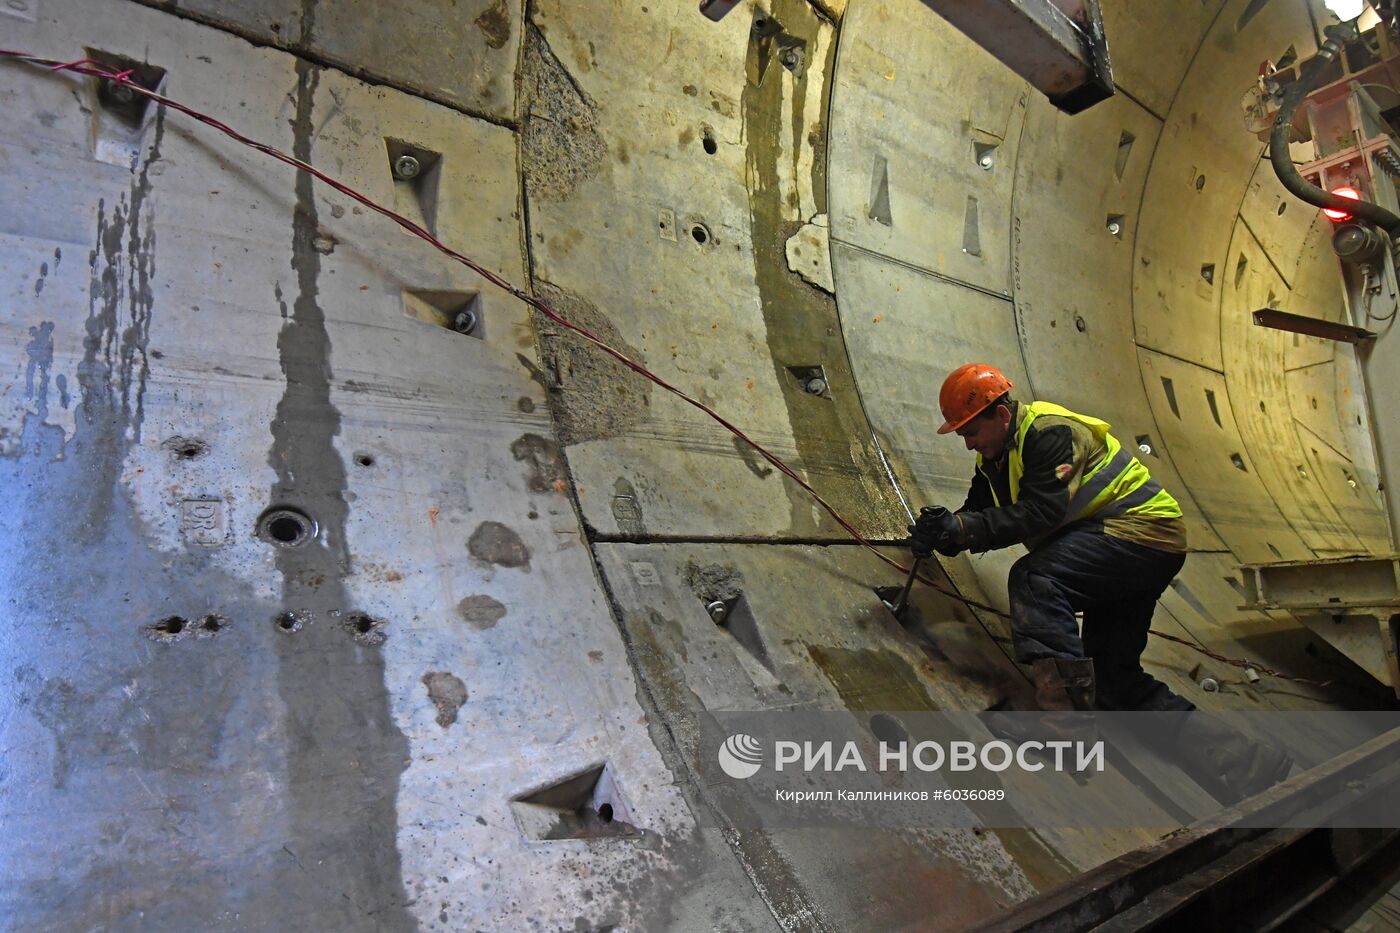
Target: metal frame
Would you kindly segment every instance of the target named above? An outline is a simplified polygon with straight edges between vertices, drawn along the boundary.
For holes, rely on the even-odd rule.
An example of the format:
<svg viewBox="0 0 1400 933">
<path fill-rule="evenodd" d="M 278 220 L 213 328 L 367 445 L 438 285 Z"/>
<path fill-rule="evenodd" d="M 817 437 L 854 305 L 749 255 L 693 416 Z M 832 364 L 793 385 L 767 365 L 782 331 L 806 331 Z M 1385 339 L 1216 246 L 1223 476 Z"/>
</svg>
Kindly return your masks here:
<svg viewBox="0 0 1400 933">
<path fill-rule="evenodd" d="M 929 7 L 1044 94 L 1060 110 L 1073 115 L 1115 94 L 1108 45 L 1099 0 L 922 0 Z M 719 22 L 738 5 L 739 0 L 700 0 L 699 11 L 712 21 Z"/>
<path fill-rule="evenodd" d="M 1400 661 L 1396 635 L 1400 632 L 1400 556 L 1380 556 L 1248 565 L 1242 566 L 1244 609 L 1259 611 L 1279 610 L 1292 612 L 1304 625 L 1379 680 L 1390 684 L 1400 699 Z"/>
<path fill-rule="evenodd" d="M 1400 861 L 1400 829 L 1343 828 L 1347 813 L 1360 804 L 1400 807 L 1400 730 L 1393 730 L 1210 819 L 1090 870 L 1059 888 L 1040 895 L 973 929 L 987 933 L 1033 930 L 1043 933 L 1076 933 L 1093 929 L 1156 930 L 1271 930 L 1337 887 L 1340 879 Z M 1302 822 L 1319 828 L 1247 828 Z"/>
<path fill-rule="evenodd" d="M 1114 95 L 1112 68 L 1098 0 L 922 0 L 928 6 L 1045 95 L 1059 109 L 1069 114 L 1077 113 Z"/>
</svg>

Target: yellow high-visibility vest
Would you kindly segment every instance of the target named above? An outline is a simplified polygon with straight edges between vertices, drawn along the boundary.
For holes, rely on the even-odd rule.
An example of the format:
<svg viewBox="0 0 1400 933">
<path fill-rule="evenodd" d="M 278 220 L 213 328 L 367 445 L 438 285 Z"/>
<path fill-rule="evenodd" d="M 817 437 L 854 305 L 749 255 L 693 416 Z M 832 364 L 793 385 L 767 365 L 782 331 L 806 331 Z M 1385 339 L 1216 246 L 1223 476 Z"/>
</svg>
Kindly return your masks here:
<svg viewBox="0 0 1400 933">
<path fill-rule="evenodd" d="M 1150 518 L 1177 518 L 1183 516 L 1179 504 L 1161 485 L 1151 478 L 1148 470 L 1136 457 L 1129 453 L 1109 431 L 1110 425 L 1098 419 L 1075 413 L 1053 403 L 1032 402 L 1020 404 L 1022 411 L 1015 444 L 1009 452 L 1008 463 L 1011 503 L 1017 502 L 1023 471 L 1022 444 L 1030 426 L 1039 415 L 1053 415 L 1073 421 L 1090 429 L 1106 446 L 1106 453 L 1098 462 L 1085 469 L 1079 487 L 1071 498 L 1064 519 L 1057 528 L 1076 520 L 1100 519 L 1124 515 L 1135 515 Z M 987 477 L 994 501 L 1001 506 L 995 487 Z M 986 477 L 980 453 L 977 458 L 977 469 Z"/>
</svg>

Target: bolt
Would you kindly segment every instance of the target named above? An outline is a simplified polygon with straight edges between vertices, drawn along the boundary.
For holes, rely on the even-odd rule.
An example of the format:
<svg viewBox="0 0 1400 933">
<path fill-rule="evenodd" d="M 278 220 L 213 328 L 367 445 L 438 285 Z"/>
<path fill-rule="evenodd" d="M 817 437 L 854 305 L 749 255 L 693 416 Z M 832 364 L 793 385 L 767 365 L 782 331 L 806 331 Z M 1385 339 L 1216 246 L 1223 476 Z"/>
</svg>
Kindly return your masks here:
<svg viewBox="0 0 1400 933">
<path fill-rule="evenodd" d="M 1120 234 L 1121 230 L 1121 223 L 1114 221 L 1107 224 L 1107 229 L 1110 234 L 1116 236 Z"/>
<path fill-rule="evenodd" d="M 826 382 L 823 378 L 819 377 L 813 377 L 806 382 L 804 387 L 806 392 L 815 395 L 821 395 L 826 392 L 828 387 Z"/>
<path fill-rule="evenodd" d="M 1207 676 L 1198 683 L 1202 690 L 1209 693 L 1219 692 L 1220 684 L 1215 678 Z"/>
<path fill-rule="evenodd" d="M 108 84 L 108 91 L 109 95 L 114 102 L 121 104 L 128 104 L 134 101 L 136 97 L 136 93 L 130 85 L 124 82 L 116 82 L 109 79 Z"/>
<path fill-rule="evenodd" d="M 795 47 L 790 47 L 783 50 L 780 56 L 780 60 L 783 66 L 789 69 L 794 69 L 798 67 L 800 63 L 800 55 Z"/>
<path fill-rule="evenodd" d="M 1357 489 L 1357 483 L 1353 478 L 1348 478 L 1346 481 L 1350 488 Z"/>
<path fill-rule="evenodd" d="M 453 321 L 453 329 L 457 332 L 463 334 L 470 334 L 475 330 L 477 323 L 477 315 L 472 311 L 467 309 L 463 309 L 456 314 Z"/>
<path fill-rule="evenodd" d="M 1139 445 L 1139 449 L 1142 454 L 1147 455 L 1151 455 L 1153 451 L 1149 444 L 1144 443 Z"/>
<path fill-rule="evenodd" d="M 990 170 L 994 164 L 994 159 L 991 153 L 987 152 L 980 157 L 977 163 L 984 169 Z"/>
<path fill-rule="evenodd" d="M 417 158 L 409 154 L 402 154 L 395 159 L 393 165 L 393 172 L 396 178 L 403 180 L 410 180 L 418 176 L 421 170 L 421 164 Z"/>
<path fill-rule="evenodd" d="M 727 616 L 728 608 L 724 602 L 720 600 L 715 600 L 706 605 L 707 611 L 712 620 L 717 624 L 722 624 Z"/>
</svg>

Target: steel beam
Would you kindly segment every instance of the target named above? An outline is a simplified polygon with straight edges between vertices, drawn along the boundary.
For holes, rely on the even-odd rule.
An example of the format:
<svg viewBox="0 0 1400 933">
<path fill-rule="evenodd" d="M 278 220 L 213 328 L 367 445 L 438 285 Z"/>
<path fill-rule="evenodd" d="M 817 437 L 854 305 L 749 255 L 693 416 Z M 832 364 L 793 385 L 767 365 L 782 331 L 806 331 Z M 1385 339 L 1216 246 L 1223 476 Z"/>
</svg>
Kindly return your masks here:
<svg viewBox="0 0 1400 933">
<path fill-rule="evenodd" d="M 925 4 L 1027 81 L 1065 113 L 1076 113 L 1114 94 L 1111 69 L 1098 0 L 922 0 Z"/>
<path fill-rule="evenodd" d="M 1364 328 L 1287 312 L 1269 308 L 1265 308 L 1254 311 L 1252 316 L 1255 324 L 1259 326 L 1326 339 L 1341 341 L 1356 345 L 1376 338 L 1376 333 Z"/>
<path fill-rule="evenodd" d="M 1389 683 L 1400 698 L 1400 663 L 1397 658 L 1397 632 L 1400 628 L 1400 556 L 1391 555 L 1249 565 L 1242 566 L 1244 605 L 1240 608 L 1261 611 L 1279 610 L 1292 612 L 1303 624 L 1380 681 Z"/>
<path fill-rule="evenodd" d="M 700 12 L 714 22 L 719 22 L 738 4 L 740 0 L 700 0 Z"/>
<path fill-rule="evenodd" d="M 1392 730 L 1338 757 L 1196 825 L 1091 870 L 1055 890 L 1048 891 L 973 929 L 986 933 L 1030 930 L 1063 933 L 1093 930 L 1270 929 L 1335 888 L 1340 879 L 1373 867 L 1379 861 L 1400 861 L 1400 835 L 1396 830 L 1343 828 L 1347 820 L 1337 818 L 1356 806 L 1393 801 L 1400 781 L 1400 730 Z M 1248 827 L 1286 824 L 1303 811 L 1314 828 L 1273 829 Z"/>
<path fill-rule="evenodd" d="M 1400 612 L 1400 558 L 1393 556 L 1353 557 L 1305 561 L 1242 565 L 1245 608 L 1256 610 L 1305 610 L 1338 611 L 1349 609 L 1389 608 L 1394 612 Z"/>
</svg>

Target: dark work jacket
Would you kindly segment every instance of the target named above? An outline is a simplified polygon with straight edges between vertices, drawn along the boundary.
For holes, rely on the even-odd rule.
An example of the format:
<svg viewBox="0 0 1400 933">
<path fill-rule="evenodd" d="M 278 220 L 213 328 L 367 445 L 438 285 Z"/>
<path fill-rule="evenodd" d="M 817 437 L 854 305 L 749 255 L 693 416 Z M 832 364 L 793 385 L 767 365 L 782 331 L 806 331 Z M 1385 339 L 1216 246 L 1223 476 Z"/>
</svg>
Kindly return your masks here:
<svg viewBox="0 0 1400 933">
<path fill-rule="evenodd" d="M 1017 502 L 998 507 L 990 483 L 995 483 L 997 499 L 1006 504 L 1011 500 L 1008 467 L 1010 445 L 995 462 L 984 462 L 982 471 L 975 471 L 966 501 L 958 512 L 963 523 L 964 543 L 974 552 L 1000 549 L 1020 542 L 1031 546 L 1061 523 L 1069 506 L 1071 493 L 1086 462 L 1093 463 L 1105 452 L 1101 445 L 1097 451 L 1084 450 L 1076 457 L 1074 431 L 1065 419 L 1044 415 L 1032 423 L 1021 441 L 1023 469 Z M 1020 424 L 1021 404 L 1013 401 L 1011 445 L 1016 443 L 1016 425 Z M 1064 478 L 1057 476 L 1056 470 L 1067 463 L 1073 472 Z"/>
<path fill-rule="evenodd" d="M 963 528 L 963 545 L 975 553 L 1023 543 L 1032 550 L 1059 529 L 1086 470 L 1106 456 L 1107 447 L 1084 425 L 1056 415 L 1043 414 L 1032 422 L 1021 441 L 1023 470 L 1016 503 L 1010 503 L 1009 448 L 994 462 L 984 462 L 981 471 L 975 470 L 968 496 L 958 512 Z M 1091 519 L 1073 524 L 1096 526 L 1109 535 L 1162 550 L 1185 553 L 1187 546 L 1185 525 L 1181 518 L 1156 518 L 1122 515 L 1099 521 Z M 1022 406 L 1013 401 L 1012 426 L 1021 424 Z M 1017 432 L 1013 426 L 1010 444 L 1016 444 Z"/>
</svg>

